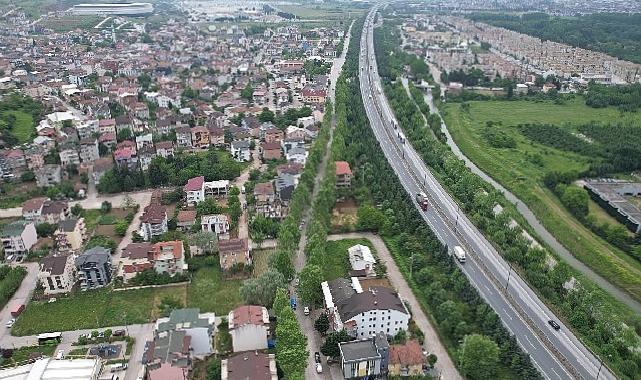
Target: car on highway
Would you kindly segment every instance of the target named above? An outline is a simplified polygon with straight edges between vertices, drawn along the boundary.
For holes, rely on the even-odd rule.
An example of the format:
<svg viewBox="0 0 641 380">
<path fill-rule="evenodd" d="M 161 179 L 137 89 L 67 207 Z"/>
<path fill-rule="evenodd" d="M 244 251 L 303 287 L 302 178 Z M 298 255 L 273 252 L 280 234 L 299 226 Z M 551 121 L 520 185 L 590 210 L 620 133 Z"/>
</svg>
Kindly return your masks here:
<svg viewBox="0 0 641 380">
<path fill-rule="evenodd" d="M 317 363 L 321 363 L 321 357 L 319 352 L 315 352 L 314 354 L 315 358 L 315 362 Z"/>
<path fill-rule="evenodd" d="M 319 373 L 319 374 L 323 372 L 323 369 L 321 363 L 317 363 L 316 366 L 316 372 Z"/>
<path fill-rule="evenodd" d="M 304 315 L 307 316 L 310 314 L 310 310 L 308 306 L 305 306 L 304 309 Z"/>
<path fill-rule="evenodd" d="M 561 327 L 560 326 L 557 322 L 553 320 L 549 320 L 548 323 L 551 327 L 558 331 Z"/>
</svg>

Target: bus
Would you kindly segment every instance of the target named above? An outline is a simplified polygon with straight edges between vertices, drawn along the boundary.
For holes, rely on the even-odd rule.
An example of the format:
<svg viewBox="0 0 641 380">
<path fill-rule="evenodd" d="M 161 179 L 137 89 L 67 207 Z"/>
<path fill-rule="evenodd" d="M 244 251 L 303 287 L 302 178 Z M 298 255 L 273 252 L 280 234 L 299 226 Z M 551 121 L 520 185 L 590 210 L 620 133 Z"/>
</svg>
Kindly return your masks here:
<svg viewBox="0 0 641 380">
<path fill-rule="evenodd" d="M 50 333 L 47 333 L 39 334 L 37 338 L 38 340 L 38 344 L 41 345 L 52 343 L 60 343 L 62 340 L 62 333 L 60 332 L 54 332 Z"/>
</svg>

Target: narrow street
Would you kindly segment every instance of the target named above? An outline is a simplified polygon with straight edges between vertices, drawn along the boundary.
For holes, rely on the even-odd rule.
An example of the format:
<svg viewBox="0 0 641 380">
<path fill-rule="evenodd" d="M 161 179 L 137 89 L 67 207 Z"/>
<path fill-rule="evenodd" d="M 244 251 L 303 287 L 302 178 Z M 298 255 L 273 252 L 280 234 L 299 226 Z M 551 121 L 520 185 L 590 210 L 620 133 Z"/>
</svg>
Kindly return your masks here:
<svg viewBox="0 0 641 380">
<path fill-rule="evenodd" d="M 262 171 L 263 164 L 261 162 L 258 147 L 251 152 L 252 158 L 252 162 L 236 179 L 233 183 L 240 191 L 239 198 L 241 206 L 243 210 L 238 223 L 238 238 L 249 238 L 247 209 L 245 207 L 247 203 L 246 194 L 241 190 L 249 179 L 249 176 L 252 170 L 259 169 Z M 251 243 L 251 238 L 249 242 Z"/>
<path fill-rule="evenodd" d="M 304 306 L 300 302 L 296 312 L 298 321 L 308 338 L 308 346 L 309 354 L 308 365 L 306 369 L 305 379 L 343 379 L 342 375 L 337 365 L 329 366 L 322 359 L 323 373 L 317 374 L 315 366 L 314 352 L 319 351 L 322 343 L 322 338 L 318 332 L 314 329 L 314 322 L 319 313 L 317 310 L 313 310 L 309 316 L 305 316 L 303 312 Z M 311 198 L 312 205 L 318 193 L 325 171 L 331 150 L 334 129 L 336 124 L 335 114 L 333 114 L 330 129 L 330 136 L 325 150 L 325 154 L 319 166 L 315 180 Z M 335 93 L 335 83 L 339 76 L 343 66 L 348 48 L 351 35 L 351 29 L 354 23 L 352 20 L 344 45 L 344 49 L 340 57 L 335 60 L 330 73 L 330 87 L 329 98 L 334 101 Z M 302 231 L 297 254 L 294 260 L 294 266 L 297 273 L 301 271 L 305 265 L 306 259 L 304 251 L 307 235 L 307 228 L 311 213 L 311 206 L 305 212 L 302 219 L 305 226 Z M 292 286 L 291 290 L 292 296 L 297 298 L 295 287 Z"/>
<path fill-rule="evenodd" d="M 27 304 L 31 298 L 31 296 L 37 285 L 37 276 L 39 269 L 39 263 L 25 263 L 23 264 L 14 264 L 11 266 L 22 266 L 27 270 L 27 274 L 23 280 L 20 286 L 11 299 L 0 312 L 0 342 L 5 343 L 10 335 L 8 330 L 5 324 L 12 318 L 10 314 L 10 309 L 13 304 L 20 303 Z"/>
</svg>

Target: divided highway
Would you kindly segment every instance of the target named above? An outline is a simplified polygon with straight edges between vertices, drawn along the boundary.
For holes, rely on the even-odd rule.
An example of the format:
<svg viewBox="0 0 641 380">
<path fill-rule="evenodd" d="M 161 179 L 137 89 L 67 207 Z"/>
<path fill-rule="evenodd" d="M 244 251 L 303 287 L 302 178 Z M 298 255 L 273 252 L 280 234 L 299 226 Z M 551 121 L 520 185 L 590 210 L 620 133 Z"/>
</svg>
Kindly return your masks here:
<svg viewBox="0 0 641 380">
<path fill-rule="evenodd" d="M 405 138 L 401 130 L 395 127 L 395 119 L 382 90 L 374 52 L 373 38 L 374 16 L 380 6 L 375 6 L 366 19 L 361 40 L 361 49 L 359 61 L 360 85 L 363 101 L 371 127 L 386 157 L 412 200 L 415 194 L 422 191 L 428 195 L 430 206 L 424 212 L 415 204 L 417 209 L 439 239 L 449 247 L 462 246 L 468 253 L 468 260 L 461 268 L 483 297 L 499 316 L 504 324 L 516 337 L 520 345 L 531 357 L 536 366 L 546 379 L 586 378 L 616 379 L 604 365 L 601 369 L 601 361 L 584 346 L 510 267 L 491 244 L 460 210 L 452 198 L 430 172 L 411 145 Z M 559 323 L 560 330 L 554 330 L 549 324 L 550 319 Z"/>
</svg>

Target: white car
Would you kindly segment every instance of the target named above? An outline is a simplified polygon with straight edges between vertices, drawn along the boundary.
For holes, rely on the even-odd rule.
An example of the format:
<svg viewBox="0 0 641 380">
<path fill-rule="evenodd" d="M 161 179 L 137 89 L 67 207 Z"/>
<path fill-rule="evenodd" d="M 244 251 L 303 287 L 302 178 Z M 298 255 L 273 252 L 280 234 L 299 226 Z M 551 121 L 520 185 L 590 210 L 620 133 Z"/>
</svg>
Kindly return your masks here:
<svg viewBox="0 0 641 380">
<path fill-rule="evenodd" d="M 11 319 L 6 323 L 6 327 L 9 328 L 10 328 L 15 324 L 16 320 L 17 319 L 13 318 Z"/>
<path fill-rule="evenodd" d="M 310 314 L 310 310 L 309 307 L 305 306 L 307 307 L 304 307 L 304 315 L 307 316 Z"/>
<path fill-rule="evenodd" d="M 316 366 L 316 372 L 318 373 L 322 373 L 323 371 L 322 365 L 319 363 L 317 363 Z"/>
<path fill-rule="evenodd" d="M 57 352 L 56 359 L 60 360 L 64 358 L 64 350 L 60 350 Z"/>
</svg>

